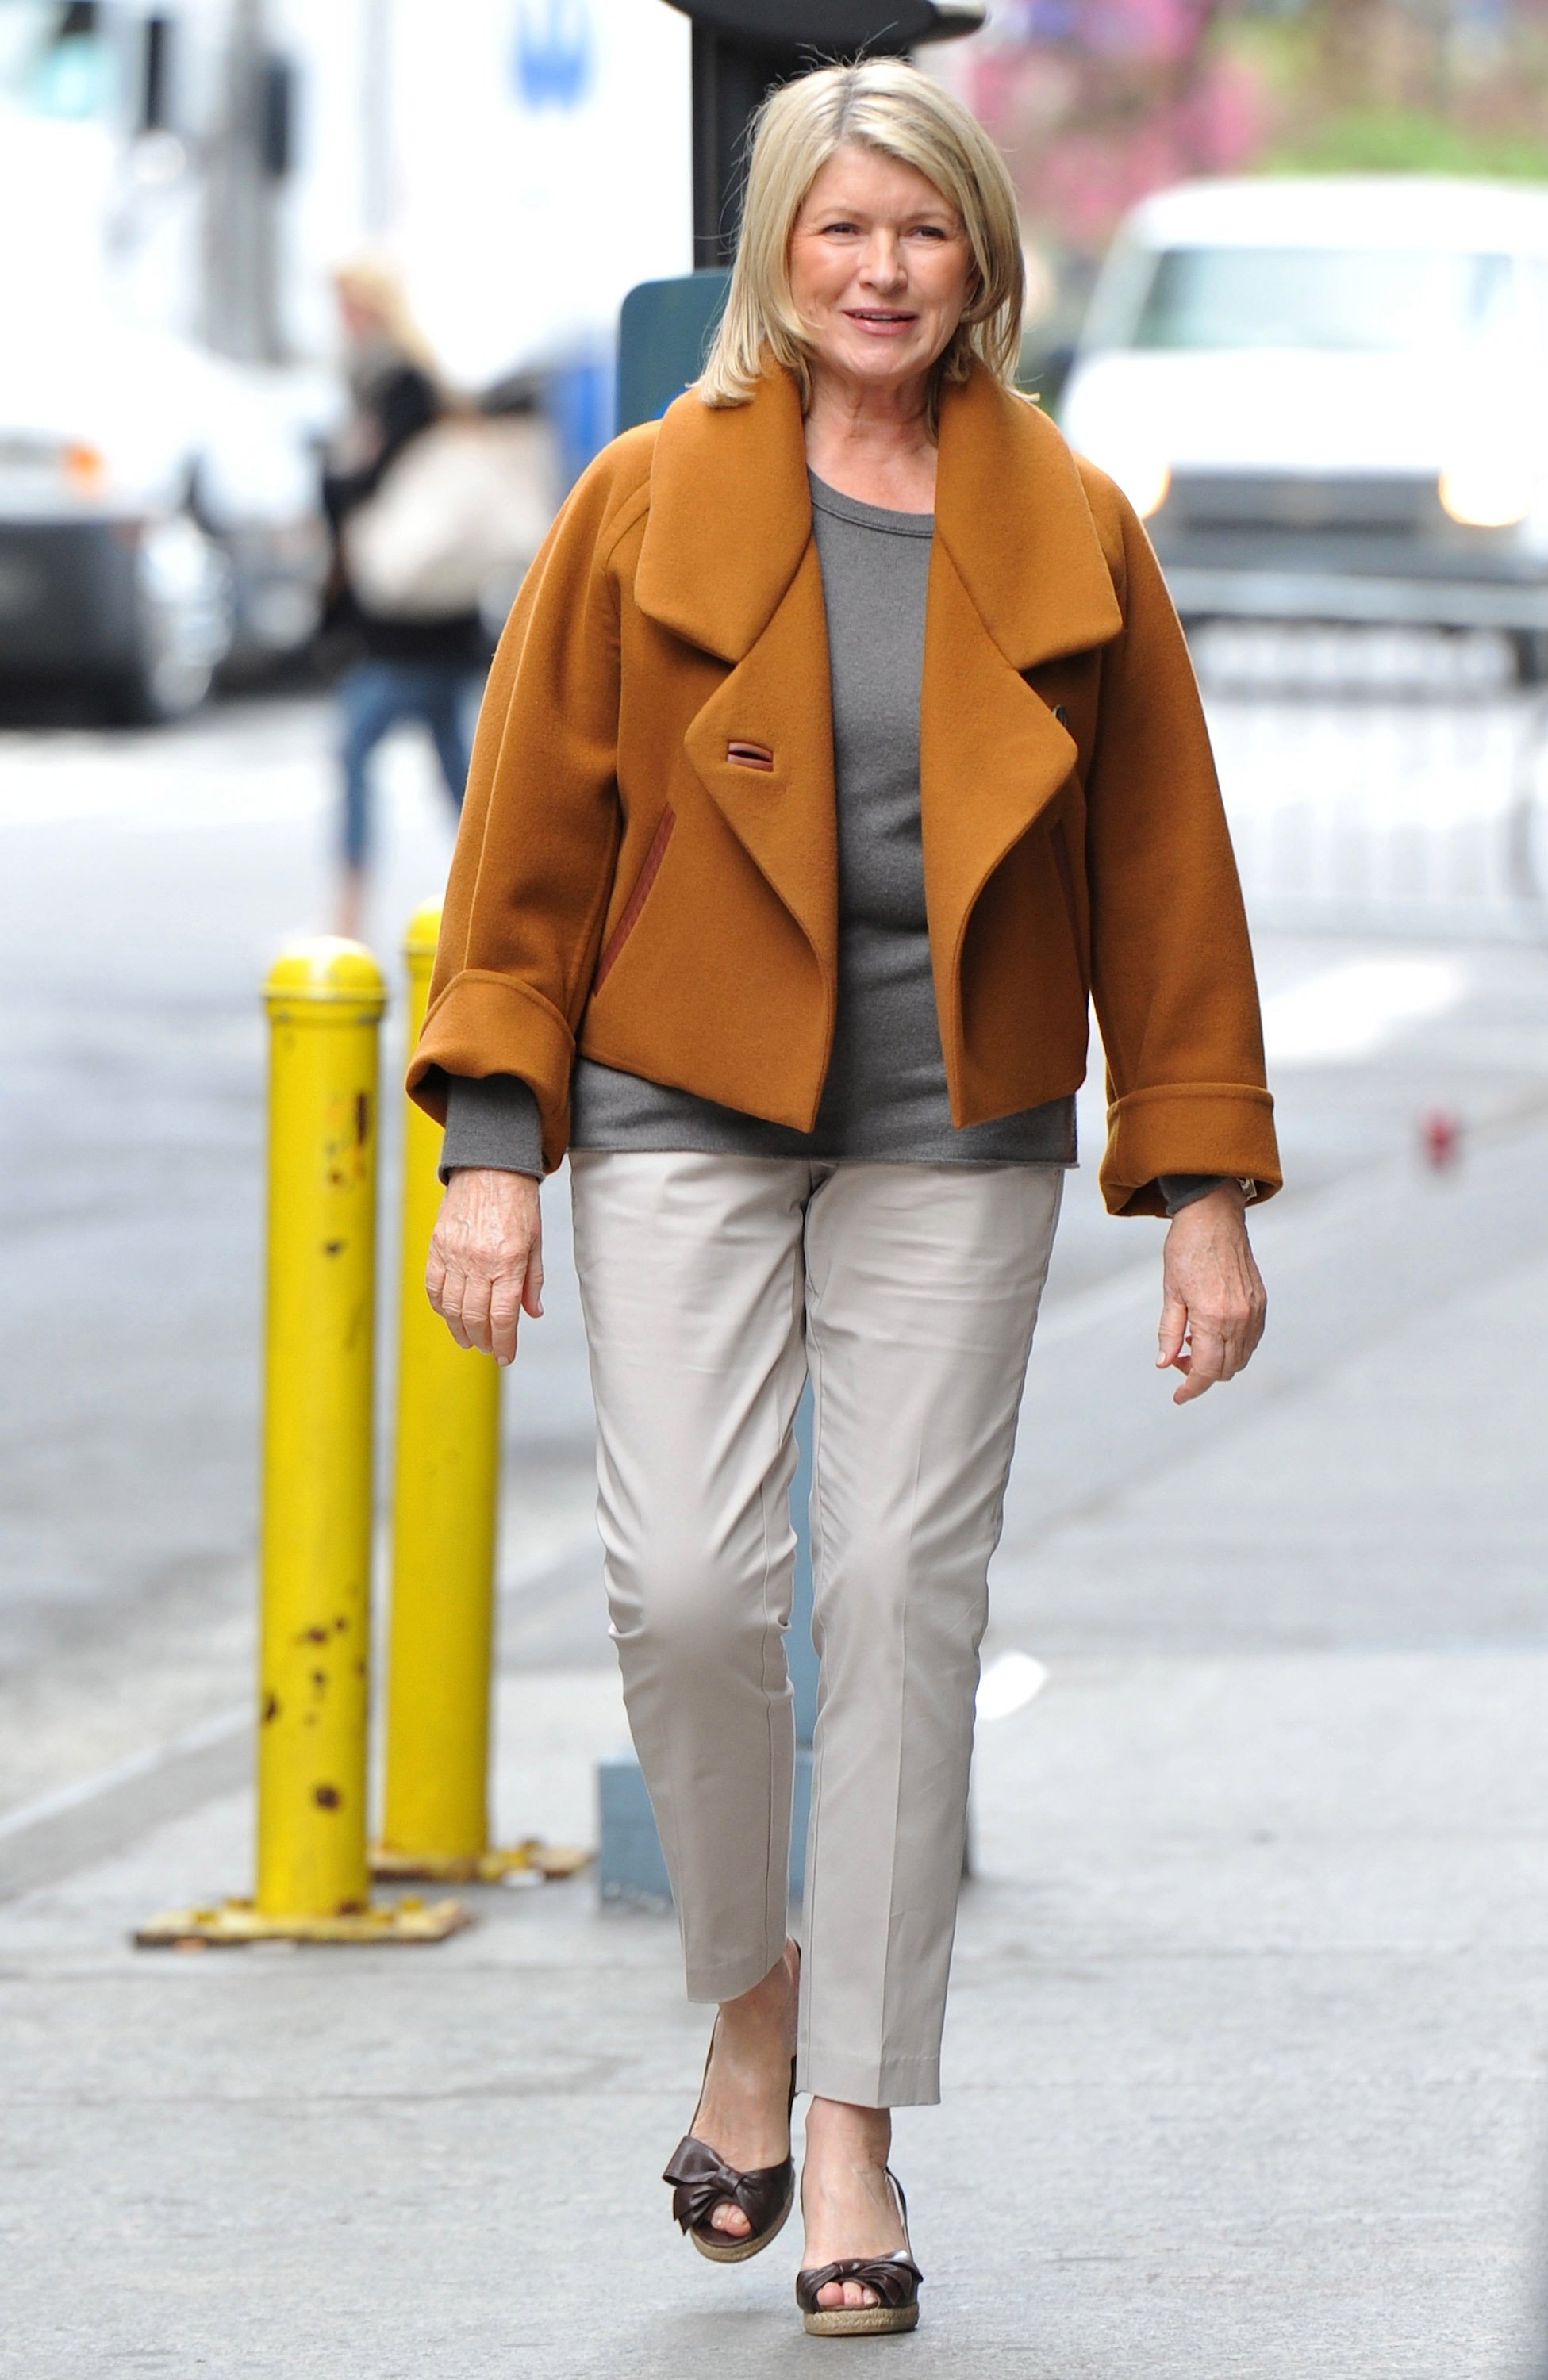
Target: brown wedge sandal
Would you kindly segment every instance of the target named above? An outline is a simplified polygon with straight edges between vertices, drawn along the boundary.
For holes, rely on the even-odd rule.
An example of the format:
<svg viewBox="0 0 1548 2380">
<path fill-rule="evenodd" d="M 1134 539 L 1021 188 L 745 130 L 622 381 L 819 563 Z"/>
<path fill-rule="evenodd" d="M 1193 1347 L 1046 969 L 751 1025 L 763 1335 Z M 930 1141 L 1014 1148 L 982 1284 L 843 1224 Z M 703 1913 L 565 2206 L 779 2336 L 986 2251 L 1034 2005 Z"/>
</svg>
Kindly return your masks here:
<svg viewBox="0 0 1548 2380">
<path fill-rule="evenodd" d="M 909 2331 L 917 2326 L 919 2316 L 918 2292 L 924 2277 L 912 2259 L 908 2240 L 907 2204 L 903 2190 L 889 2168 L 886 2176 L 896 2200 L 906 2241 L 905 2248 L 882 2257 L 842 2259 L 818 2267 L 802 2269 L 797 2277 L 796 2293 L 807 2334 L 823 2337 L 872 2335 Z M 823 2308 L 817 2303 L 821 2290 L 834 2282 L 854 2281 L 874 2292 L 879 2302 L 870 2306 Z"/>
<path fill-rule="evenodd" d="M 785 2226 L 794 2200 L 795 2179 L 793 2155 L 774 2167 L 743 2171 L 732 2168 L 690 2131 L 679 2144 L 662 2177 L 674 2187 L 672 2214 L 699 2252 L 711 2261 L 733 2263 L 748 2260 L 766 2248 Z M 740 2239 L 715 2228 L 711 2219 L 716 2207 L 725 2202 L 740 2206 L 750 2226 L 748 2236 Z M 792 2058 L 788 2105 L 792 2110 L 796 2093 L 796 2061 Z M 714 2044 L 713 2032 L 705 2066 L 706 2076 Z"/>
</svg>

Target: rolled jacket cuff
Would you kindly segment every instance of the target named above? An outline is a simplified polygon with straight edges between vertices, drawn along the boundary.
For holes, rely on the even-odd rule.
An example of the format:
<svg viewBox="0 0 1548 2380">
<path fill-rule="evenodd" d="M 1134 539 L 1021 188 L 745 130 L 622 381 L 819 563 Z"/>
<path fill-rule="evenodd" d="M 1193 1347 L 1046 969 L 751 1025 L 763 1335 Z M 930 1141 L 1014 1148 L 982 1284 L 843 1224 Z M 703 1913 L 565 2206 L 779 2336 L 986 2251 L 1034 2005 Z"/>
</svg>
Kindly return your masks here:
<svg viewBox="0 0 1548 2380">
<path fill-rule="evenodd" d="M 1257 1085 L 1191 1085 L 1146 1087 L 1114 1101 L 1108 1111 L 1108 1143 L 1100 1175 L 1104 1202 L 1110 1213 L 1165 1215 L 1166 1205 L 1158 1185 L 1161 1175 L 1211 1175 L 1252 1183 L 1258 1200 L 1272 1196 L 1283 1184 L 1269 1092 Z"/>
<path fill-rule="evenodd" d="M 493 971 L 466 970 L 452 978 L 432 1006 L 407 1074 L 408 1095 L 438 1123 L 446 1123 L 448 1077 L 518 1076 L 531 1088 L 542 1119 L 542 1165 L 550 1172 L 564 1159 L 569 1130 L 569 1088 L 575 1041 L 567 1021 L 539 990 L 517 979 Z"/>
</svg>

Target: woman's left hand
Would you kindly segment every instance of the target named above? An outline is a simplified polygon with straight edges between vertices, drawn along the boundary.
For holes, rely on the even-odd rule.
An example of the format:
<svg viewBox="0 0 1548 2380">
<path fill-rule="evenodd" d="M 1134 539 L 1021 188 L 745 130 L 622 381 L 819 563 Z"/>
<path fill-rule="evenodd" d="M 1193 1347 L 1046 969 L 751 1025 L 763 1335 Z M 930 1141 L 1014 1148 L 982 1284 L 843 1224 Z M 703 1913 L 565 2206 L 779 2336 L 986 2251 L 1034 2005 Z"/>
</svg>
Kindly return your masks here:
<svg viewBox="0 0 1548 2380">
<path fill-rule="evenodd" d="M 1266 1315 L 1266 1293 L 1247 1237 L 1244 1194 L 1233 1184 L 1224 1184 L 1180 1209 L 1171 1221 L 1164 1246 L 1164 1304 L 1159 1334 L 1158 1369 L 1176 1367 L 1185 1376 L 1173 1399 L 1179 1405 L 1201 1395 L 1218 1380 L 1229 1379 L 1248 1364 L 1262 1337 Z"/>
</svg>

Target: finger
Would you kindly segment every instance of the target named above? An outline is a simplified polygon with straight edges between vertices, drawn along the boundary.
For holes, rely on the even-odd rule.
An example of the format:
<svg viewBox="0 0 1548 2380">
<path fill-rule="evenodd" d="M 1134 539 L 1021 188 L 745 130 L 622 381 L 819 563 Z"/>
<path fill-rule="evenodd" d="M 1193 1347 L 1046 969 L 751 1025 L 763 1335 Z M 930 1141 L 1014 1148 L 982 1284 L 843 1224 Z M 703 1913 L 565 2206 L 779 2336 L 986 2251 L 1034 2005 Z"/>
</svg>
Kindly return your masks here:
<svg viewBox="0 0 1548 2380">
<path fill-rule="evenodd" d="M 440 1315 L 445 1315 L 445 1292 L 446 1277 L 446 1265 L 443 1255 L 433 1237 L 428 1253 L 425 1278 L 426 1295 L 434 1311 Z"/>
<path fill-rule="evenodd" d="M 485 1354 L 492 1352 L 491 1330 L 491 1308 L 492 1284 L 487 1278 L 476 1276 L 465 1277 L 460 1310 L 463 1330 L 467 1334 L 462 1343 Z"/>
<path fill-rule="evenodd" d="M 470 1344 L 463 1317 L 463 1305 L 466 1290 L 465 1279 L 459 1268 L 448 1266 L 445 1271 L 439 1309 L 456 1343 L 466 1350 Z"/>
<path fill-rule="evenodd" d="M 490 1351 L 500 1365 L 510 1365 L 517 1352 L 518 1321 L 525 1295 L 525 1281 L 518 1277 L 506 1275 L 495 1281 L 491 1292 L 489 1305 Z"/>
<path fill-rule="evenodd" d="M 543 1311 L 542 1294 L 544 1277 L 540 1237 L 534 1244 L 530 1254 L 521 1293 L 521 1304 L 527 1312 L 535 1318 L 541 1317 Z"/>
<path fill-rule="evenodd" d="M 1171 1292 L 1164 1295 L 1158 1334 L 1157 1368 L 1167 1368 L 1177 1365 L 1182 1353 L 1188 1320 L 1187 1305 Z"/>
<path fill-rule="evenodd" d="M 1208 1389 L 1229 1375 L 1226 1366 L 1226 1353 L 1223 1341 L 1205 1328 L 1194 1324 L 1190 1330 L 1188 1358 L 1183 1367 L 1188 1375 L 1174 1394 L 1174 1402 L 1179 1404 L 1194 1400 L 1207 1392 Z"/>
<path fill-rule="evenodd" d="M 1261 1324 L 1255 1325 L 1249 1309 L 1242 1308 L 1223 1316 L 1208 1317 L 1194 1326 L 1194 1337 L 1201 1336 L 1217 1351 L 1213 1377 L 1222 1380 L 1232 1378 L 1246 1366 L 1261 1334 Z"/>
</svg>

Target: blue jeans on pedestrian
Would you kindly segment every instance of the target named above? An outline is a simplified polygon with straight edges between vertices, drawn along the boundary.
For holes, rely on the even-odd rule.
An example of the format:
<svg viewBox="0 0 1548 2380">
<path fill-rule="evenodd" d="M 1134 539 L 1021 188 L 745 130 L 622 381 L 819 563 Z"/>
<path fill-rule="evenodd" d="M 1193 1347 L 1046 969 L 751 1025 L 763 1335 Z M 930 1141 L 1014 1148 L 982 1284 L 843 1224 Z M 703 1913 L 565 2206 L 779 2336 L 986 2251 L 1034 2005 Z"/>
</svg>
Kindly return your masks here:
<svg viewBox="0 0 1548 2380">
<path fill-rule="evenodd" d="M 344 782 L 343 844 L 346 862 L 354 870 L 364 868 L 370 838 L 370 755 L 394 726 L 405 721 L 421 721 L 427 727 L 453 808 L 460 812 L 469 757 L 469 716 L 478 674 L 457 662 L 408 662 L 369 658 L 348 670 L 337 687 L 343 722 L 342 759 Z"/>
</svg>

